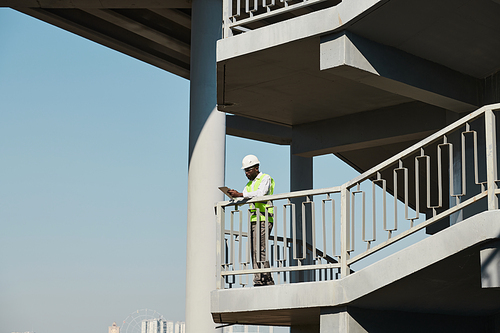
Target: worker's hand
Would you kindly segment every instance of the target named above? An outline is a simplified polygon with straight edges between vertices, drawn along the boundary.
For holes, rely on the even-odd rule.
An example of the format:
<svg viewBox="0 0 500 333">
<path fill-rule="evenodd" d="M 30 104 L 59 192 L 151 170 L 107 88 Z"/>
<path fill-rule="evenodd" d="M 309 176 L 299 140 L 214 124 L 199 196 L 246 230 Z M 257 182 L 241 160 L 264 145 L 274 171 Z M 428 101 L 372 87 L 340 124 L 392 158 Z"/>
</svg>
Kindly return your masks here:
<svg viewBox="0 0 500 333">
<path fill-rule="evenodd" d="M 233 189 L 229 189 L 231 190 L 228 190 L 228 193 L 233 197 L 243 197 L 243 194 Z"/>
</svg>

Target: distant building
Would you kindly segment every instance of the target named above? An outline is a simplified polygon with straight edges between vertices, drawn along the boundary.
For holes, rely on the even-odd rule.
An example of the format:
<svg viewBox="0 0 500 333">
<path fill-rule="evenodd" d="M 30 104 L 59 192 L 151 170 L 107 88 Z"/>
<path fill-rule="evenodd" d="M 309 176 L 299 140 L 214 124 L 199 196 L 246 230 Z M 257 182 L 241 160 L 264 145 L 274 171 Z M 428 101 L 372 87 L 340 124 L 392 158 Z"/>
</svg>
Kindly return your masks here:
<svg viewBox="0 0 500 333">
<path fill-rule="evenodd" d="M 233 326 L 228 326 L 223 328 L 223 333 L 272 333 L 275 331 L 274 330 L 273 326 L 266 326 L 246 325 L 231 325 Z"/>
<path fill-rule="evenodd" d="M 166 324 L 166 333 L 174 333 L 174 323 L 170 321 L 167 321 Z"/>
<path fill-rule="evenodd" d="M 121 327 L 117 326 L 116 322 L 113 322 L 112 326 L 109 326 L 108 331 L 108 333 L 120 333 L 120 328 Z"/>
<path fill-rule="evenodd" d="M 154 318 L 156 319 L 146 319 L 142 321 L 141 326 L 141 333 L 185 333 L 185 322 L 178 322 L 174 323 L 173 321 L 169 321 L 162 319 Z"/>
<path fill-rule="evenodd" d="M 146 319 L 142 321 L 141 328 L 141 333 L 167 333 L 167 321 L 162 319 Z"/>
<path fill-rule="evenodd" d="M 183 322 L 176 322 L 175 324 L 175 328 L 174 333 L 185 333 L 185 323 Z"/>
</svg>

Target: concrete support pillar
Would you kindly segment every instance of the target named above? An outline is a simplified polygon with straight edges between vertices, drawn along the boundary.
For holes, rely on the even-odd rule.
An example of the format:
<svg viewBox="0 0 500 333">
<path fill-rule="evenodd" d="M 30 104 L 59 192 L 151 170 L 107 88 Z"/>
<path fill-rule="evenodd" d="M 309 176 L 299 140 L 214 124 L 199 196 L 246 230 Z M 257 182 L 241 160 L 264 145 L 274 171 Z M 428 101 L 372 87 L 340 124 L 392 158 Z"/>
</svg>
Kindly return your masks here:
<svg viewBox="0 0 500 333">
<path fill-rule="evenodd" d="M 210 311 L 210 291 L 216 288 L 215 247 L 216 243 L 214 203 L 223 200 L 223 194 L 218 189 L 224 182 L 225 152 L 225 114 L 216 110 L 216 40 L 221 38 L 222 0 L 192 0 L 191 66 L 190 70 L 190 104 L 189 149 L 188 198 L 187 231 L 186 310 L 186 333 L 216 332 Z"/>
<path fill-rule="evenodd" d="M 345 306 L 341 308 L 336 308 L 332 309 L 328 308 L 321 310 L 320 319 L 320 333 L 368 333 L 356 320 L 355 321 Z"/>
<path fill-rule="evenodd" d="M 481 273 L 481 284 L 482 288 L 500 288 L 500 241 L 497 240 L 482 247 L 480 251 Z"/>
<path fill-rule="evenodd" d="M 482 104 L 485 105 L 489 104 L 498 103 L 500 102 L 500 71 L 497 71 L 497 72 L 489 76 L 484 79 L 484 99 Z"/>
<path fill-rule="evenodd" d="M 291 154 L 290 191 L 297 191 L 311 189 L 313 188 L 313 161 L 312 157 L 302 157 Z M 302 243 L 298 240 L 303 240 L 304 231 L 302 229 L 302 204 L 305 200 L 305 198 L 297 198 L 292 200 L 296 208 L 296 236 L 298 241 L 296 250 L 297 252 L 297 257 L 302 257 Z M 312 281 L 314 278 L 314 272 L 312 271 L 291 272 L 291 282 L 297 282 Z M 306 242 L 312 245 L 312 226 L 310 205 L 306 205 Z M 311 253 L 308 253 L 306 259 L 301 263 L 306 264 L 311 264 L 312 262 Z M 292 265 L 297 265 L 296 261 L 293 258 L 293 248 L 291 248 L 290 258 L 292 259 Z M 291 225 L 290 230 L 294 227 Z"/>
</svg>

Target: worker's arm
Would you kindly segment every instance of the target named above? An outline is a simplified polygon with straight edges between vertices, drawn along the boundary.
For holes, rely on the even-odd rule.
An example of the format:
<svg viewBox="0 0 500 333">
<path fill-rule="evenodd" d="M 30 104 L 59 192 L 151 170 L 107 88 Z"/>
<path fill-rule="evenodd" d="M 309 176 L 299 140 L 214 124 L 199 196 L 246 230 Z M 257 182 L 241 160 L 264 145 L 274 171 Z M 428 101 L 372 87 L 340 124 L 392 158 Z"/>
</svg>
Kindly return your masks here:
<svg viewBox="0 0 500 333">
<path fill-rule="evenodd" d="M 269 175 L 265 175 L 260 184 L 257 190 L 255 191 L 250 192 L 246 191 L 246 187 L 243 191 L 242 196 L 246 198 L 250 198 L 264 196 L 268 194 L 271 184 L 271 178 Z"/>
<path fill-rule="evenodd" d="M 231 189 L 227 191 L 229 192 L 228 193 L 233 197 L 243 197 L 243 193 L 238 192 L 237 190 Z"/>
</svg>

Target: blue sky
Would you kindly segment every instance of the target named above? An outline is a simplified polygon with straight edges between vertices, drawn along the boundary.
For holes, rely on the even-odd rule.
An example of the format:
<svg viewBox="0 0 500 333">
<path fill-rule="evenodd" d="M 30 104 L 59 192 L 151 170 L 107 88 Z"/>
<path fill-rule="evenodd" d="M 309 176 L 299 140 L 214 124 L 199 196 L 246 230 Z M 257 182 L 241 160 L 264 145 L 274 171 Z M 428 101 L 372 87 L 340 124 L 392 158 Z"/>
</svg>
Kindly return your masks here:
<svg viewBox="0 0 500 333">
<path fill-rule="evenodd" d="M 188 138 L 189 81 L 12 10 L 1 8 L 0 16 L 0 333 L 33 330 L 39 333 L 86 332 L 105 332 L 115 320 L 118 324 L 136 309 L 152 308 L 173 321 L 184 321 L 187 162 Z M 226 148 L 226 185 L 241 189 L 247 180 L 240 169 L 242 157 L 249 153 L 257 154 L 262 163 L 261 169 L 275 178 L 275 193 L 289 192 L 289 148 L 227 137 Z M 315 188 L 339 185 L 357 174 L 333 156 L 315 158 Z"/>
</svg>

